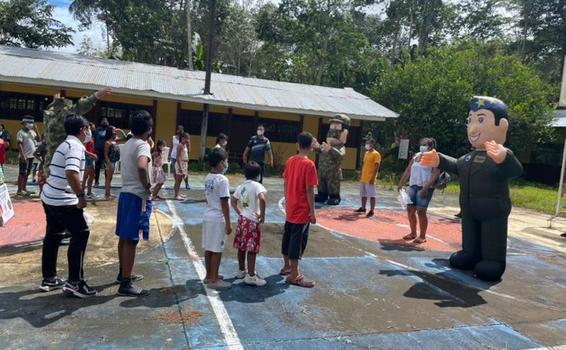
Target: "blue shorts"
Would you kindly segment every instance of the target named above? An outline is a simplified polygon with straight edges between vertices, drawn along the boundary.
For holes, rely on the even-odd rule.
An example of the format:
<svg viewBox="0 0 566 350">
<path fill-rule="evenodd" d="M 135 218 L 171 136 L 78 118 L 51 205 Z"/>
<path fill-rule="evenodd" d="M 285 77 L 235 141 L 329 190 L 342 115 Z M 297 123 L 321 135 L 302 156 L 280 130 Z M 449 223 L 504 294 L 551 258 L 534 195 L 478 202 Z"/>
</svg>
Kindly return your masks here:
<svg viewBox="0 0 566 350">
<path fill-rule="evenodd" d="M 419 209 L 427 209 L 432 198 L 434 190 L 432 187 L 425 196 L 421 196 L 420 192 L 423 187 L 421 186 L 413 185 L 408 188 L 407 193 L 413 204 L 409 204 L 408 207 L 415 207 Z"/>
<path fill-rule="evenodd" d="M 88 167 L 93 167 L 94 165 L 94 160 L 91 158 L 87 156 L 86 158 L 85 156 L 85 166 Z"/>
<path fill-rule="evenodd" d="M 121 192 L 119 197 L 118 204 L 116 234 L 122 239 L 134 241 L 139 241 L 141 235 L 145 241 L 149 239 L 149 224 L 152 208 L 152 204 L 151 200 L 145 200 L 138 196 L 130 193 Z M 143 207 L 145 202 L 145 208 Z"/>
</svg>

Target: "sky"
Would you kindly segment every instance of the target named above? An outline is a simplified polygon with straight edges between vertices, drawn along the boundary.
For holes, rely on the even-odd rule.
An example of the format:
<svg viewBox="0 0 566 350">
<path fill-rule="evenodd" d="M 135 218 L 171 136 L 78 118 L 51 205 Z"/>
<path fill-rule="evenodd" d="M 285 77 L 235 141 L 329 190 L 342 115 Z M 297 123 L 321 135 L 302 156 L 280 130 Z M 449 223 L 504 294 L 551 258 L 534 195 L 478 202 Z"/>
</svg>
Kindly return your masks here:
<svg viewBox="0 0 566 350">
<path fill-rule="evenodd" d="M 94 23 L 92 27 L 83 31 L 79 31 L 79 25 L 78 21 L 74 20 L 68 9 L 71 0 L 48 0 L 49 3 L 55 6 L 53 14 L 54 18 L 62 23 L 75 29 L 75 32 L 72 39 L 74 44 L 69 46 L 57 49 L 60 51 L 76 53 L 81 43 L 85 37 L 89 37 L 96 48 L 104 49 L 104 44 L 103 27 L 101 23 Z"/>
</svg>

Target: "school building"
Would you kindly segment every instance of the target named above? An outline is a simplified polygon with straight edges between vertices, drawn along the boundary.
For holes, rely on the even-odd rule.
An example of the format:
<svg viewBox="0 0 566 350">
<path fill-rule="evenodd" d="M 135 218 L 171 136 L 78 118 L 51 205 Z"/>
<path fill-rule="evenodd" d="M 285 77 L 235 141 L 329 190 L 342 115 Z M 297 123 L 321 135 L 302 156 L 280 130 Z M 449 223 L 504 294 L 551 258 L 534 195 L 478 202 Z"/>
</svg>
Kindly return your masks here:
<svg viewBox="0 0 566 350">
<path fill-rule="evenodd" d="M 308 131 L 320 139 L 324 139 L 330 117 L 338 113 L 344 113 L 353 119 L 347 146 L 348 154 L 343 164 L 345 169 L 354 169 L 358 165 L 363 142 L 361 132 L 364 121 L 383 121 L 387 118 L 396 118 L 398 114 L 350 88 L 340 89 L 219 74 L 212 74 L 210 95 L 203 94 L 205 73 L 201 71 L 189 71 L 163 66 L 89 57 L 67 53 L 0 46 L 0 122 L 5 124 L 13 139 L 20 128 L 20 120 L 23 115 L 33 115 L 42 133 L 42 111 L 52 100 L 54 94 L 62 92 L 69 98 L 75 100 L 106 86 L 113 87 L 113 94 L 98 102 L 95 108 L 84 116 L 96 124 L 104 116 L 114 126 L 127 130 L 132 112 L 139 109 L 147 109 L 155 118 L 154 139 L 164 139 L 169 145 L 177 125 L 183 125 L 191 135 L 192 148 L 190 154 L 191 159 L 198 159 L 203 106 L 208 103 L 210 107 L 207 144 L 213 147 L 216 135 L 222 132 L 230 136 L 228 147 L 233 161 L 241 156 L 250 137 L 254 135 L 258 123 L 266 127 L 266 136 L 271 140 L 276 164 L 281 164 L 296 151 L 295 143 L 297 134 L 303 130 Z"/>
</svg>

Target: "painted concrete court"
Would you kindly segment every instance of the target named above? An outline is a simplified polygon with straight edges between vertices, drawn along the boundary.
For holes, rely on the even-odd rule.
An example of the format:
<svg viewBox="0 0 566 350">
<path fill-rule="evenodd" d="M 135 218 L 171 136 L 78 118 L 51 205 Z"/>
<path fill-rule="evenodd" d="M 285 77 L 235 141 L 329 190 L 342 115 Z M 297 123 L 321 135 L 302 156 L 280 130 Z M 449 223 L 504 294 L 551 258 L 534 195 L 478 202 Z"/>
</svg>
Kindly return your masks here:
<svg viewBox="0 0 566 350">
<path fill-rule="evenodd" d="M 509 239 L 508 269 L 502 282 L 493 285 L 478 281 L 468 274 L 448 268 L 447 258 L 459 243 L 459 225 L 447 214 L 453 199 L 436 196 L 429 241 L 421 247 L 405 244 L 398 239 L 406 230 L 406 223 L 392 193 L 381 192 L 377 216 L 371 219 L 352 216 L 350 211 L 356 207 L 355 185 L 345 185 L 345 202 L 337 209 L 319 208 L 320 226 L 312 227 L 305 259 L 301 262 L 305 274 L 317 282 L 315 289 L 303 289 L 286 284 L 278 274 L 282 264 L 279 251 L 284 216 L 277 203 L 282 194 L 276 179 L 269 182 L 269 208 L 257 270 L 269 282 L 265 288 L 253 288 L 236 281 L 232 289 L 220 292 L 206 290 L 201 283 L 200 220 L 204 203 L 197 178 L 186 202 L 167 201 L 156 204 L 159 212 L 152 220 L 152 236 L 137 259 L 137 272 L 146 276 L 142 284 L 153 293 L 146 298 L 132 299 L 115 296 L 116 286 L 111 284 L 117 271 L 113 230 L 114 203 L 100 202 L 88 209 L 95 218 L 87 259 L 86 273 L 90 284 L 99 288 L 99 296 L 86 300 L 63 298 L 59 292 L 40 293 L 35 289 L 40 278 L 40 248 L 36 245 L 0 248 L 0 344 L 7 349 L 94 349 L 160 349 L 226 349 L 231 348 L 268 349 L 524 349 L 556 347 L 566 344 L 566 255 L 561 244 L 529 239 L 516 229 Z M 228 246 L 220 272 L 231 282 L 237 267 L 234 248 Z M 66 276 L 64 247 L 60 256 L 61 275 Z"/>
</svg>

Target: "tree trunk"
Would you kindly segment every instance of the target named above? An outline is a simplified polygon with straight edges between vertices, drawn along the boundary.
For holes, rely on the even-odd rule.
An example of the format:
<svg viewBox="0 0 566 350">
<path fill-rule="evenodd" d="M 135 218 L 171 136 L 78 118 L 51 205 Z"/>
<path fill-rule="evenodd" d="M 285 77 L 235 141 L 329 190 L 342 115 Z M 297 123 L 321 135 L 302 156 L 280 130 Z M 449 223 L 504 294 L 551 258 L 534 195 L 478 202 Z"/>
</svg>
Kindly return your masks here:
<svg viewBox="0 0 566 350">
<path fill-rule="evenodd" d="M 187 0 L 186 3 L 186 12 L 187 30 L 187 34 L 188 56 L 188 68 L 189 70 L 193 70 L 192 46 L 192 38 L 191 17 L 191 10 L 192 4 L 191 0 Z"/>
</svg>

